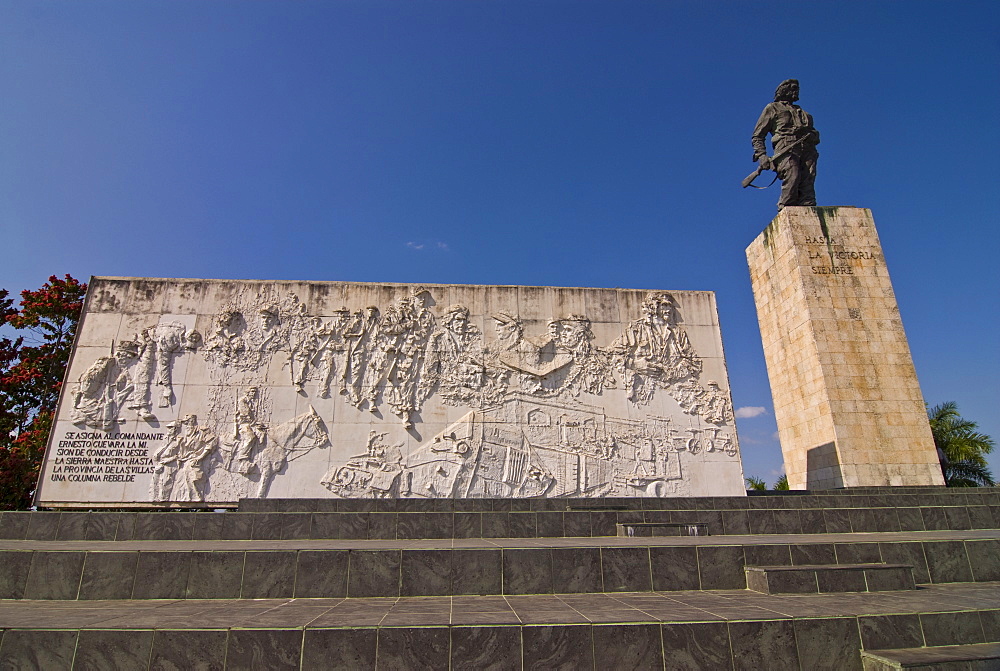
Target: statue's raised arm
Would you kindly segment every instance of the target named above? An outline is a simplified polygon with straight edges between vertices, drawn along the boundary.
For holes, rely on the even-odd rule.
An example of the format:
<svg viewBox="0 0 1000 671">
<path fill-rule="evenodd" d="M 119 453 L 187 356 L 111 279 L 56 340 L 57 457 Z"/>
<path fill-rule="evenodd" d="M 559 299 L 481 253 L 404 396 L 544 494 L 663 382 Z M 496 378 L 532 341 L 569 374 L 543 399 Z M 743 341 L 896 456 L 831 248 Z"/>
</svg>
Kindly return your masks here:
<svg viewBox="0 0 1000 671">
<path fill-rule="evenodd" d="M 816 200 L 814 187 L 818 154 L 819 134 L 814 127 L 812 117 L 795 103 L 799 97 L 799 82 L 793 78 L 781 83 L 776 90 L 774 100 L 764 108 L 753 131 L 752 144 L 754 149 L 753 160 L 758 162 L 758 170 L 745 180 L 743 186 L 749 186 L 755 177 L 765 170 L 775 170 L 782 183 L 781 195 L 778 202 L 778 210 L 786 206 L 816 206 Z M 765 139 L 770 134 L 774 152 L 773 156 L 768 157 Z"/>
</svg>

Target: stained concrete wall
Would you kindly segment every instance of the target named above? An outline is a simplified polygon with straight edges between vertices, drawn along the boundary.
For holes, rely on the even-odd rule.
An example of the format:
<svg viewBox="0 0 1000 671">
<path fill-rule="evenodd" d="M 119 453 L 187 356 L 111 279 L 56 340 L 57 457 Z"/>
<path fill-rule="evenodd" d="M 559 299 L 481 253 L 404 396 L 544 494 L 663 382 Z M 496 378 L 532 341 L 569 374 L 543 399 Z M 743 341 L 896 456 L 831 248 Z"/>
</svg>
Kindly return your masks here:
<svg viewBox="0 0 1000 671">
<path fill-rule="evenodd" d="M 941 485 L 943 478 L 901 319 L 871 212 L 867 209 L 843 207 L 788 207 L 783 210 L 746 250 L 786 470 L 792 489 L 896 485 Z"/>
<path fill-rule="evenodd" d="M 42 475 L 39 502 L 46 505 L 190 505 L 231 504 L 242 498 L 439 498 L 694 495 L 743 495 L 744 486 L 715 301 L 713 293 L 535 287 L 93 278 Z"/>
</svg>

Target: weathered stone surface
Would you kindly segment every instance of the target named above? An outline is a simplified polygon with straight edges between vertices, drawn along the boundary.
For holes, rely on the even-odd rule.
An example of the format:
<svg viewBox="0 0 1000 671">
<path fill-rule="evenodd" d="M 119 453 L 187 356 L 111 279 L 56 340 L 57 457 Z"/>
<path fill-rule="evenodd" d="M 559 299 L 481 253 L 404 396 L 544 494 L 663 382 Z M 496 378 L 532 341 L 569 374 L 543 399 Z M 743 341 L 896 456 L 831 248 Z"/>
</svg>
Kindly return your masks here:
<svg viewBox="0 0 1000 671">
<path fill-rule="evenodd" d="M 874 486 L 941 485 L 944 481 L 926 417 L 925 408 L 871 212 L 866 209 L 842 207 L 791 207 L 783 209 L 762 234 L 746 248 L 786 470 L 792 489 Z"/>
<path fill-rule="evenodd" d="M 111 504 L 207 506 L 234 503 L 243 498 L 487 498 L 742 495 L 744 485 L 713 293 L 538 287 L 379 284 L 96 278 L 92 282 L 44 467 L 39 499 L 44 505 Z M 524 534 L 521 523 L 535 524 L 535 517 L 512 514 L 505 533 Z M 274 539 L 309 535 L 307 527 L 291 529 L 285 520 Z M 138 537 L 160 538 L 166 531 L 137 528 Z M 429 529 L 398 530 L 428 537 Z"/>
</svg>

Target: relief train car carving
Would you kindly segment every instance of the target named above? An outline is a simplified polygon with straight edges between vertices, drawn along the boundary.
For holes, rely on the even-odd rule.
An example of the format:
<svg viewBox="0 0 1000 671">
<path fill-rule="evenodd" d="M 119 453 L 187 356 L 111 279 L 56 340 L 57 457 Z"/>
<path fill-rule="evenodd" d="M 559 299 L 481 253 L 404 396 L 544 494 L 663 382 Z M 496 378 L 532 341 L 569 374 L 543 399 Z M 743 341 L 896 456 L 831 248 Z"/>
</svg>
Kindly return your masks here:
<svg viewBox="0 0 1000 671">
<path fill-rule="evenodd" d="M 434 286 L 94 278 L 40 480 L 38 500 L 42 505 L 229 505 L 245 497 L 578 497 L 742 494 L 743 479 L 713 294 L 709 293 L 536 287 Z"/>
<path fill-rule="evenodd" d="M 383 443 L 385 434 L 371 433 L 366 453 L 355 456 L 329 472 L 322 482 L 331 492 L 346 498 L 395 498 L 402 497 L 445 498 L 523 498 L 539 496 L 585 497 L 654 495 L 674 495 L 684 492 L 679 453 L 720 452 L 734 458 L 737 446 L 731 435 L 717 428 L 676 430 L 671 419 L 650 417 L 643 421 L 606 417 L 601 409 L 580 404 L 562 405 L 542 404 L 523 393 L 493 410 L 471 412 L 428 441 L 404 459 L 400 445 L 388 446 Z"/>
</svg>

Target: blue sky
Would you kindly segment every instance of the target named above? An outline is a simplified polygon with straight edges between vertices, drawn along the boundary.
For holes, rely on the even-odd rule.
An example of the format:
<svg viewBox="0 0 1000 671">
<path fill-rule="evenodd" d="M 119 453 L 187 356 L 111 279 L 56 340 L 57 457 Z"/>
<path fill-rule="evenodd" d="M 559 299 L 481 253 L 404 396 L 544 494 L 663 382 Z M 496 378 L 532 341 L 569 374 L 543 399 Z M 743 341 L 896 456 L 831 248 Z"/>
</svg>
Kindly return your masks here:
<svg viewBox="0 0 1000 671">
<path fill-rule="evenodd" d="M 0 0 L 0 286 L 12 291 L 40 286 L 50 274 L 465 283 L 714 290 L 717 294 L 734 403 L 764 413 L 738 420 L 745 470 L 773 482 L 782 467 L 744 249 L 773 217 L 777 191 L 743 191 L 738 182 L 753 169 L 749 138 L 754 122 L 779 81 L 793 76 L 802 82 L 802 101 L 821 132 L 818 204 L 869 207 L 874 213 L 924 395 L 930 404 L 952 400 L 985 431 L 1000 439 L 1000 280 L 996 260 L 1000 247 L 1000 2 L 839 2 L 521 1 L 99 1 Z M 1000 476 L 1000 452 L 990 462 Z"/>
</svg>

